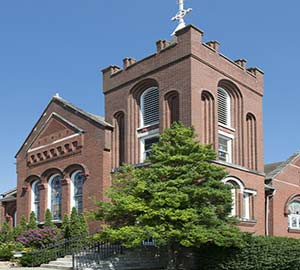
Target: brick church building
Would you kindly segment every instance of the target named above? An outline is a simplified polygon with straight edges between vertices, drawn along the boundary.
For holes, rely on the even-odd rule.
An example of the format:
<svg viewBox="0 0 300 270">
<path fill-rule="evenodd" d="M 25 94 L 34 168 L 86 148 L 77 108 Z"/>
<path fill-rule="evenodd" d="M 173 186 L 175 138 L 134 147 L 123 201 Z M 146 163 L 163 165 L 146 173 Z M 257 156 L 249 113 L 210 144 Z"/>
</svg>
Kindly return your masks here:
<svg viewBox="0 0 300 270">
<path fill-rule="evenodd" d="M 104 192 L 111 184 L 111 172 L 123 163 L 142 164 L 150 152 L 152 143 L 157 142 L 159 134 L 174 121 L 180 121 L 187 126 L 193 126 L 201 143 L 213 145 L 218 155 L 218 159 L 214 163 L 227 169 L 229 176 L 223 181 L 232 187 L 233 206 L 232 214 L 240 219 L 239 227 L 243 230 L 259 235 L 266 234 L 297 237 L 300 227 L 300 197 L 296 191 L 300 184 L 300 158 L 298 154 L 286 162 L 266 166 L 266 175 L 263 158 L 263 117 L 262 110 L 263 88 L 263 72 L 257 68 L 248 68 L 244 59 L 232 60 L 221 54 L 219 50 L 220 44 L 216 41 L 203 42 L 203 32 L 194 26 L 190 25 L 177 31 L 172 41 L 160 40 L 156 42 L 156 52 L 139 61 L 129 57 L 123 60 L 123 68 L 116 66 L 109 66 L 103 70 L 103 90 L 105 98 L 105 118 L 85 112 L 58 96 L 54 96 L 16 155 L 18 176 L 14 212 L 6 207 L 4 194 L 2 200 L 2 217 L 16 224 L 24 214 L 28 219 L 31 211 L 35 212 L 41 224 L 47 208 L 51 210 L 55 222 L 60 223 L 64 215 L 70 213 L 72 207 L 76 207 L 79 212 L 95 208 L 94 200 L 104 200 Z M 92 231 L 97 231 L 97 223 L 90 223 Z"/>
</svg>

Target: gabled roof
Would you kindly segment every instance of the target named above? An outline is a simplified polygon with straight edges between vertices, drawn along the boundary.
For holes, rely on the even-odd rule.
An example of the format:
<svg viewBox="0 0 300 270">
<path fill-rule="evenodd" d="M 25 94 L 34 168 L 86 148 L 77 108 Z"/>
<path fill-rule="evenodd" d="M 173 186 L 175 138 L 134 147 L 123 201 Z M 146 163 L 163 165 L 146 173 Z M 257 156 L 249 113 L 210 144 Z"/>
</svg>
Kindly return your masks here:
<svg viewBox="0 0 300 270">
<path fill-rule="evenodd" d="M 103 117 L 87 112 L 83 110 L 69 102 L 65 100 L 59 96 L 54 96 L 52 100 L 52 101 L 55 100 L 61 103 L 65 106 L 70 108 L 71 109 L 96 122 L 104 126 L 111 127 L 113 126 L 111 125 L 105 121 Z"/>
<path fill-rule="evenodd" d="M 8 196 L 15 194 L 17 191 L 17 189 L 15 188 L 13 189 L 12 189 L 1 194 L 1 196 L 5 197 Z"/>
<path fill-rule="evenodd" d="M 285 161 L 273 163 L 267 164 L 265 165 L 264 170 L 266 174 L 266 180 L 270 180 L 272 179 L 279 174 L 289 165 L 298 157 L 300 156 L 300 152 L 296 152 Z"/>
<path fill-rule="evenodd" d="M 0 202 L 6 202 L 15 201 L 16 199 L 17 193 L 17 189 L 13 189 L 11 190 L 10 190 L 1 194 L 2 198 L 1 197 Z"/>
<path fill-rule="evenodd" d="M 110 128 L 113 128 L 113 126 L 105 121 L 103 117 L 87 112 L 80 108 L 65 100 L 56 94 L 51 100 L 44 111 L 41 116 L 36 123 L 29 134 L 24 142 L 16 154 L 15 157 L 17 157 L 21 150 L 27 142 L 33 132 L 47 110 L 52 103 L 54 102 L 64 108 L 68 108 L 68 109 L 76 114 L 78 114 L 91 121 L 99 125 Z"/>
</svg>

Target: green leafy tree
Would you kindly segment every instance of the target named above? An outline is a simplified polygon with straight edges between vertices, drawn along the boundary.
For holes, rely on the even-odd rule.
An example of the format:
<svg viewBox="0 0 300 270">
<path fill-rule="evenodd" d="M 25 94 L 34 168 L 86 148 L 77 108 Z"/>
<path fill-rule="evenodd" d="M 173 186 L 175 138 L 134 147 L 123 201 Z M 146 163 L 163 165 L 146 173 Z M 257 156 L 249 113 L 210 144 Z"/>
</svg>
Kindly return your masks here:
<svg viewBox="0 0 300 270">
<path fill-rule="evenodd" d="M 23 215 L 21 217 L 20 223 L 20 227 L 22 231 L 22 232 L 27 230 L 28 229 L 26 217 Z"/>
<path fill-rule="evenodd" d="M 219 246 L 242 246 L 242 234 L 236 226 L 236 220 L 230 217 L 232 202 L 230 188 L 220 181 L 228 175 L 222 167 L 214 165 L 211 161 L 216 159 L 216 155 L 211 146 L 198 144 L 193 128 L 186 128 L 180 123 L 175 123 L 161 135 L 159 142 L 152 147 L 152 153 L 146 161 L 149 165 L 139 169 L 128 166 L 122 167 L 114 176 L 113 185 L 108 192 L 109 202 L 99 202 L 99 209 L 94 213 L 96 219 L 106 221 L 100 236 L 102 240 L 121 241 L 128 247 L 138 246 L 146 239 L 155 238 L 157 246 L 168 246 L 169 262 L 168 269 L 179 269 L 178 260 L 181 247 L 197 247 L 209 243 Z"/>
<path fill-rule="evenodd" d="M 54 228 L 55 226 L 53 222 L 52 221 L 52 215 L 50 209 L 47 209 L 45 213 L 45 218 L 44 227 L 50 227 Z"/>
<path fill-rule="evenodd" d="M 30 230 L 34 230 L 38 229 L 38 226 L 36 216 L 34 212 L 31 212 L 29 221 L 28 225 L 28 229 Z"/>
<path fill-rule="evenodd" d="M 67 215 L 65 215 L 63 219 L 62 224 L 61 230 L 64 238 L 67 239 L 71 237 L 70 230 L 70 223 L 69 216 Z"/>
</svg>

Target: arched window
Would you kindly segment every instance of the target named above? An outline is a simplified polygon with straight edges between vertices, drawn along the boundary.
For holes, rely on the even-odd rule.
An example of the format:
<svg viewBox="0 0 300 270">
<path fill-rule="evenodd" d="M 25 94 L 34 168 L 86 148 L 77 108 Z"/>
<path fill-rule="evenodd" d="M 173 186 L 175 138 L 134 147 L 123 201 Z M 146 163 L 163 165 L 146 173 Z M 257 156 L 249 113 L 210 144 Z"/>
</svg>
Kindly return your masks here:
<svg viewBox="0 0 300 270">
<path fill-rule="evenodd" d="M 240 194 L 243 194 L 244 190 L 244 186 L 242 182 L 235 178 L 230 177 L 226 179 L 225 178 L 224 183 L 231 186 L 232 202 L 232 206 L 231 215 L 234 216 L 240 217 L 241 215 L 241 207 Z"/>
<path fill-rule="evenodd" d="M 40 182 L 41 181 L 37 180 L 33 182 L 31 188 L 32 191 L 31 196 L 31 211 L 35 213 L 36 219 L 39 220 L 40 218 L 40 193 L 39 186 Z"/>
<path fill-rule="evenodd" d="M 166 109 L 165 119 L 166 121 L 166 127 L 170 127 L 172 123 L 180 121 L 179 120 L 179 96 L 177 92 L 175 91 L 171 91 L 173 92 L 170 92 L 165 95 Z"/>
<path fill-rule="evenodd" d="M 257 128 L 256 119 L 254 115 L 250 113 L 248 113 L 246 117 L 247 129 L 247 142 L 248 162 L 248 168 L 252 169 L 257 170 L 257 161 L 258 163 L 257 156 Z"/>
<path fill-rule="evenodd" d="M 231 113 L 230 115 L 231 110 L 231 106 L 230 97 L 227 91 L 222 88 L 219 87 L 218 90 L 218 120 L 219 124 L 226 125 L 224 126 L 230 127 L 231 125 Z"/>
<path fill-rule="evenodd" d="M 49 179 L 49 185 L 48 202 L 49 208 L 52 214 L 53 221 L 54 220 L 60 221 L 62 218 L 62 179 L 61 175 L 57 174 L 56 174 Z"/>
<path fill-rule="evenodd" d="M 125 117 L 123 112 L 119 112 L 115 114 L 114 119 L 115 128 L 114 137 L 114 162 L 114 166 L 116 167 L 120 166 L 125 163 Z"/>
<path fill-rule="evenodd" d="M 211 93 L 207 91 L 203 91 L 201 96 L 203 112 L 204 120 L 204 129 L 203 134 L 204 144 L 210 144 L 215 145 L 215 102 L 214 98 Z"/>
<path fill-rule="evenodd" d="M 141 127 L 153 125 L 159 123 L 159 92 L 157 87 L 151 87 L 144 91 L 140 99 L 140 109 L 141 119 L 140 123 Z"/>
<path fill-rule="evenodd" d="M 300 200 L 295 200 L 291 202 L 288 207 L 288 222 L 289 228 L 294 229 L 300 229 Z"/>
<path fill-rule="evenodd" d="M 82 171 L 77 171 L 73 173 L 71 177 L 71 206 L 76 208 L 78 213 L 82 213 L 83 211 L 83 189 L 84 179 L 84 175 Z"/>
<path fill-rule="evenodd" d="M 152 145 L 157 142 L 158 142 L 159 138 L 159 127 L 158 129 L 159 121 L 159 92 L 158 87 L 150 87 L 144 91 L 140 97 L 140 124 L 142 128 L 137 130 L 140 144 L 140 161 L 142 164 L 151 152 Z"/>
<path fill-rule="evenodd" d="M 256 191 L 247 189 L 245 189 L 244 184 L 238 179 L 234 177 L 229 177 L 222 181 L 231 186 L 232 200 L 232 206 L 231 215 L 234 216 L 239 217 L 240 219 L 245 221 L 254 219 L 254 196 L 256 195 Z"/>
</svg>

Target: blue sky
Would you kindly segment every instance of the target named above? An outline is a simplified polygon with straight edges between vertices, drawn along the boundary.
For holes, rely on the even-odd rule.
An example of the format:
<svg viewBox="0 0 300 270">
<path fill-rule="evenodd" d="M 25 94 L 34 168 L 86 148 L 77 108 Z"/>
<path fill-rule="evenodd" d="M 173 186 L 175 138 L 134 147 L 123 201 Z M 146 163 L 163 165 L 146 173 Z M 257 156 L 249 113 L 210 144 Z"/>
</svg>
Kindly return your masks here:
<svg viewBox="0 0 300 270">
<path fill-rule="evenodd" d="M 31 0 L 10 0 L 0 2 L 0 114 L 1 128 L 0 147 L 1 151 L 0 158 L 1 177 L 0 182 L 0 192 L 15 186 L 16 177 L 14 156 L 52 96 L 58 92 L 61 96 L 87 111 L 103 115 L 103 105 L 101 69 L 111 64 L 122 65 L 122 59 L 128 56 L 140 59 L 155 51 L 155 42 L 159 39 L 167 39 L 176 26 L 170 19 L 177 11 L 176 0 L 108 0 L 53 0 L 49 1 Z M 300 73 L 299 65 L 300 31 L 299 1 L 268 1 L 254 0 L 250 1 L 232 0 L 225 1 L 217 0 L 188 0 L 185 5 L 194 9 L 186 20 L 205 31 L 204 41 L 217 40 L 221 43 L 221 52 L 231 58 L 247 58 L 249 66 L 257 66 L 265 71 L 264 125 L 265 162 L 283 160 L 300 148 L 299 130 Z"/>
</svg>

